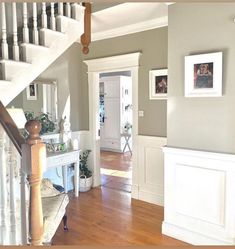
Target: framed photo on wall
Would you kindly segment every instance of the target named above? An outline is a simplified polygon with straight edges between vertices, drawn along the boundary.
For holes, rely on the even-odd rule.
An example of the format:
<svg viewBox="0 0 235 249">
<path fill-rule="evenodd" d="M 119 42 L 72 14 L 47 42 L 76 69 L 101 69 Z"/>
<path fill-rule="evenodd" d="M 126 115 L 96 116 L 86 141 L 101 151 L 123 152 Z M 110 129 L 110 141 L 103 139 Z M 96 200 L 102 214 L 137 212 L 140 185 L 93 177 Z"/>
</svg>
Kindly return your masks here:
<svg viewBox="0 0 235 249">
<path fill-rule="evenodd" d="M 37 100 L 37 84 L 33 83 L 32 83 L 26 88 L 27 100 Z"/>
<path fill-rule="evenodd" d="M 218 52 L 214 53 L 203 54 L 197 55 L 185 56 L 185 97 L 211 97 L 222 96 L 222 52 Z"/>
<path fill-rule="evenodd" d="M 166 99 L 167 97 L 167 93 L 168 83 L 167 79 L 168 75 L 168 70 L 166 69 L 161 69 L 159 70 L 151 70 L 149 73 L 149 98 L 152 99 Z"/>
</svg>

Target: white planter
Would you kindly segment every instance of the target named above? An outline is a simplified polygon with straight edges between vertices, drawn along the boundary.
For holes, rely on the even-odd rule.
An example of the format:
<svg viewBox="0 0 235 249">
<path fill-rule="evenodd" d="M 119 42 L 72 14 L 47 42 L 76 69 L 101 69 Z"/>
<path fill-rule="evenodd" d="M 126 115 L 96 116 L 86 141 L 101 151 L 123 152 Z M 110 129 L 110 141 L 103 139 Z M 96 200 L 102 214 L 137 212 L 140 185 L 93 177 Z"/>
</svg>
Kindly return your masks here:
<svg viewBox="0 0 235 249">
<path fill-rule="evenodd" d="M 81 178 L 80 176 L 79 191 L 81 192 L 85 192 L 91 189 L 92 183 L 92 176 L 88 178 Z"/>
</svg>

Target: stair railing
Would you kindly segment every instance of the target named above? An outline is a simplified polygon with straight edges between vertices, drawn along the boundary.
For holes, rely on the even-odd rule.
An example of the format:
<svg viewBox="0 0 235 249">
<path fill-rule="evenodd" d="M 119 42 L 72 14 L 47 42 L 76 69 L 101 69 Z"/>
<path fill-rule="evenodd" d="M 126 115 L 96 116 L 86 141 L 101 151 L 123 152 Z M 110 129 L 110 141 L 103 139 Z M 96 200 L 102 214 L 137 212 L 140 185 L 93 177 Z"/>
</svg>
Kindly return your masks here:
<svg viewBox="0 0 235 249">
<path fill-rule="evenodd" d="M 46 162 L 46 149 L 39 136 L 41 126 L 38 121 L 31 121 L 27 122 L 25 127 L 29 134 L 28 139 L 24 140 L 11 117 L 0 101 L 0 226 L 0 245 L 24 245 L 28 244 L 35 245 L 42 245 L 43 227 L 43 219 L 41 197 L 40 187 L 42 176 L 42 169 Z M 27 184 L 29 184 L 30 193 L 27 199 Z"/>
<path fill-rule="evenodd" d="M 83 9 L 79 8 L 81 4 L 75 3 L 48 3 L 44 2 L 40 3 L 32 2 L 31 3 L 1 2 L 0 5 L 1 27 L 1 31 L 2 35 L 1 40 L 1 57 L 5 60 L 12 59 L 16 61 L 24 60 L 24 58 L 21 58 L 20 43 L 31 43 L 37 45 L 44 45 L 40 43 L 40 28 L 45 28 L 50 29 L 54 31 L 60 31 L 56 24 L 56 16 L 65 16 L 80 21 L 81 16 L 80 12 L 83 13 Z M 23 13 L 19 15 L 19 9 Z M 30 8 L 32 10 L 30 13 Z M 11 21 L 8 23 L 9 19 Z"/>
</svg>

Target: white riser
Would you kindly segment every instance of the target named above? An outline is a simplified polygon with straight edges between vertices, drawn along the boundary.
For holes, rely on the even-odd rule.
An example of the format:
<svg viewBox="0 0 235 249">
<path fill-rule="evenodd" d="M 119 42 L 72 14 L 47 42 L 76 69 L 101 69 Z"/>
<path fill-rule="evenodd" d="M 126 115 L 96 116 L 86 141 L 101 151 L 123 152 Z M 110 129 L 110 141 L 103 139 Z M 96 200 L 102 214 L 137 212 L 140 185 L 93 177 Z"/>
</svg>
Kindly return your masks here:
<svg viewBox="0 0 235 249">
<path fill-rule="evenodd" d="M 57 16 L 56 19 L 57 30 L 63 33 L 66 33 L 70 28 L 70 24 L 73 23 L 76 25 L 79 23 L 77 20 L 72 19 L 65 16 Z"/>
<path fill-rule="evenodd" d="M 23 57 L 23 61 L 30 63 L 31 63 L 36 59 L 39 54 L 42 56 L 49 52 L 49 48 L 42 46 L 35 45 L 33 44 L 23 43 L 22 45 L 21 43 L 21 48 Z"/>
<path fill-rule="evenodd" d="M 0 80 L 0 87 L 5 87 L 9 86 L 9 85 L 11 82 L 12 81 Z"/>
<path fill-rule="evenodd" d="M 21 62 L 10 60 L 1 60 L 0 63 L 2 67 L 2 75 L 4 80 L 10 81 L 15 77 L 20 74 L 20 73 L 26 69 L 28 69 L 31 64 L 23 62 Z"/>
<path fill-rule="evenodd" d="M 40 32 L 40 44 L 41 44 L 46 47 L 51 47 L 55 41 L 58 41 L 59 39 L 63 39 L 64 36 L 67 36 L 65 34 L 57 31 L 55 31 L 48 29 L 42 29 L 38 32 Z"/>
<path fill-rule="evenodd" d="M 31 64 L 23 62 L 7 61 L 0 61 L 3 69 L 2 73 L 4 79 L 11 81 L 8 87 L 4 87 L 0 85 L 0 100 L 5 106 L 13 99 L 22 91 L 45 70 L 68 48 L 76 41 L 80 38 L 84 31 L 84 18 L 81 18 L 81 22 L 67 17 L 59 17 L 58 15 L 57 19 L 59 19 L 61 23 L 60 24 L 62 29 L 67 32 L 62 33 L 57 31 L 53 31 L 48 29 L 40 29 L 41 40 L 40 44 L 43 44 L 46 48 L 41 47 L 43 46 L 37 46 L 30 44 L 23 44 L 22 46 L 23 52 L 24 50 L 23 56 L 26 61 L 31 63 Z M 80 14 L 80 12 L 84 12 L 84 8 L 82 6 L 80 10 L 78 17 Z"/>
</svg>

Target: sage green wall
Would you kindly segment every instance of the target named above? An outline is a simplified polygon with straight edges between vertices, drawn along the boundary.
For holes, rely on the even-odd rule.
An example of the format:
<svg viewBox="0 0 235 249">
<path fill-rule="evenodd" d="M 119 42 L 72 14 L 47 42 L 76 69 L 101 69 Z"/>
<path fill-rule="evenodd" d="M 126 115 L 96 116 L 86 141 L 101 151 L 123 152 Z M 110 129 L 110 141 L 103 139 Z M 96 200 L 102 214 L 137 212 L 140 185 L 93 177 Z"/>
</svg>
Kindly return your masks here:
<svg viewBox="0 0 235 249">
<path fill-rule="evenodd" d="M 19 108 L 23 108 L 23 96 L 21 92 L 20 94 L 13 99 L 7 106 L 7 108 L 12 108 L 10 107 Z"/>
<path fill-rule="evenodd" d="M 43 96 L 42 85 L 38 85 L 37 88 L 37 100 L 27 100 L 26 88 L 25 90 L 24 90 L 9 103 L 7 107 L 11 107 L 13 106 L 16 108 L 21 108 L 25 111 L 32 111 L 37 115 L 42 111 L 43 103 Z"/>
<path fill-rule="evenodd" d="M 83 60 L 117 55 L 136 52 L 141 52 L 139 74 L 139 110 L 143 110 L 145 114 L 143 118 L 139 117 L 139 134 L 144 135 L 161 136 L 166 137 L 166 121 L 167 105 L 166 100 L 149 100 L 149 70 L 154 69 L 167 68 L 167 27 L 162 28 L 142 32 L 104 40 L 92 42 L 90 46 L 90 51 L 88 55 L 83 56 Z M 83 62 L 82 67 L 82 84 L 83 100 L 84 113 L 83 117 L 86 124 L 88 124 L 88 94 L 87 71 L 87 67 Z"/>
<path fill-rule="evenodd" d="M 66 105 L 66 102 L 69 96 L 71 105 L 70 118 L 73 130 L 89 130 L 89 111 L 88 90 L 87 67 L 83 61 L 92 58 L 98 58 L 136 52 L 141 52 L 139 75 L 139 110 L 143 110 L 145 114 L 143 118 L 139 118 L 139 134 L 143 135 L 160 136 L 166 136 L 166 121 L 167 105 L 166 100 L 149 100 L 149 70 L 154 69 L 167 68 L 167 27 L 157 29 L 143 32 L 105 40 L 93 42 L 90 47 L 90 53 L 86 56 L 81 54 L 81 44 L 75 43 L 64 53 L 45 71 L 38 77 L 41 79 L 53 79 L 57 80 L 58 86 L 58 115 L 60 120 Z"/>
<path fill-rule="evenodd" d="M 168 146 L 197 149 L 209 151 L 235 153 L 235 118 L 234 114 L 235 98 L 235 86 L 234 82 L 235 76 L 235 72 L 234 68 L 235 62 L 235 26 L 233 21 L 235 5 L 234 3 L 215 3 L 217 4 L 201 3 L 190 4 L 182 3 L 179 3 L 169 6 L 169 17 L 168 36 L 169 40 L 168 53 L 169 90 L 168 105 L 168 121 L 167 136 Z M 191 54 L 198 54 L 212 52 L 223 51 L 223 97 L 184 98 L 184 57 Z"/>
<path fill-rule="evenodd" d="M 81 103 L 82 94 L 80 89 L 81 65 L 81 49 L 79 43 L 75 43 L 67 50 L 46 70 L 38 77 L 41 79 L 52 79 L 57 80 L 58 88 L 58 117 L 60 121 L 66 107 L 66 103 L 70 105 L 71 110 L 70 111 L 70 116 L 71 126 L 72 130 L 79 130 L 88 129 L 88 124 L 83 121 L 83 107 Z M 70 101 L 68 100 L 70 96 Z"/>
<path fill-rule="evenodd" d="M 37 100 L 27 100 L 27 96 L 26 91 L 25 89 L 21 94 L 22 95 L 23 103 L 22 107 L 24 111 L 32 111 L 36 114 L 34 115 L 38 115 L 42 112 L 43 104 L 43 92 L 42 85 L 37 85 Z"/>
</svg>

